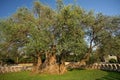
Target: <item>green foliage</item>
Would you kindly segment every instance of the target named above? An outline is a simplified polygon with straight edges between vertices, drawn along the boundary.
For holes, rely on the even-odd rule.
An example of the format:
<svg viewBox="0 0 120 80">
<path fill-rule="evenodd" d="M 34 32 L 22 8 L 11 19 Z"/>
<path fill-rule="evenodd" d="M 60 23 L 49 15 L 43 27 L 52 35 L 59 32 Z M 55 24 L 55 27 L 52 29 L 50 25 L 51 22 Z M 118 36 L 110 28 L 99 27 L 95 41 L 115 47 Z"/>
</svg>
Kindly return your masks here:
<svg viewBox="0 0 120 80">
<path fill-rule="evenodd" d="M 1 64 L 6 64 L 10 65 L 11 64 L 15 64 L 15 61 L 13 59 L 9 58 L 2 58 L 0 61 L 3 63 Z"/>
<path fill-rule="evenodd" d="M 81 18 L 82 14 L 81 16 L 82 13 L 81 8 L 77 7 L 77 6 L 73 8 L 71 5 L 67 5 L 69 6 L 64 6 L 63 10 L 62 8 L 61 11 L 57 16 L 56 27 L 57 27 L 56 29 L 55 36 L 58 40 L 58 42 L 57 47 L 59 51 L 62 51 L 63 49 L 66 50 L 71 51 L 76 54 L 80 54 L 84 52 L 85 52 L 86 46 L 86 44 L 83 38 L 84 38 L 84 32 L 82 31 L 81 24 L 78 22 L 80 22 L 79 20 L 83 18 Z"/>
<path fill-rule="evenodd" d="M 111 59 L 110 58 L 109 63 L 117 63 L 116 59 Z"/>
<path fill-rule="evenodd" d="M 44 54 L 49 50 L 51 45 L 55 45 L 56 47 L 57 54 L 63 54 L 63 51 L 74 53 L 74 55 L 78 55 L 82 56 L 83 58 L 83 54 L 88 53 L 92 53 L 92 51 L 96 46 L 96 52 L 100 53 L 100 55 L 111 54 L 119 55 L 120 51 L 120 37 L 119 32 L 120 34 L 119 25 L 120 17 L 118 16 L 113 17 L 109 16 L 106 16 L 101 13 L 97 14 L 94 13 L 94 11 L 88 11 L 88 12 L 76 5 L 64 5 L 63 1 L 61 0 L 57 0 L 57 9 L 56 11 L 51 8 L 48 6 L 44 5 L 38 1 L 35 1 L 33 7 L 33 11 L 28 9 L 24 7 L 18 9 L 17 12 L 7 19 L 3 20 L 0 21 L 0 52 L 2 56 L 13 58 L 15 61 L 15 57 L 21 58 L 21 54 L 26 54 L 30 57 L 32 53 L 32 56 L 37 57 L 38 53 L 43 55 Z M 72 56 L 74 57 L 68 57 L 71 59 L 79 60 L 77 56 Z M 89 39 L 86 43 L 85 39 Z"/>
<path fill-rule="evenodd" d="M 106 30 L 106 34 L 103 35 L 103 37 L 106 35 L 108 35 L 107 38 L 106 37 L 103 41 L 102 39 L 100 46 L 99 44 L 99 49 L 101 52 L 102 53 L 106 55 L 110 54 L 115 55 L 120 55 L 120 39 L 119 35 L 120 37 L 119 32 L 120 34 L 119 29 L 119 25 L 120 17 L 115 18 L 117 17 L 112 17 L 110 18 L 109 19 L 110 22 L 108 24 L 109 26 L 104 30 Z"/>
<path fill-rule="evenodd" d="M 90 64 L 94 64 L 92 63 L 98 62 L 97 58 L 98 60 L 97 56 L 93 55 L 92 55 L 87 63 Z"/>
<path fill-rule="evenodd" d="M 64 0 L 57 0 L 57 12 L 59 13 L 64 6 L 63 1 Z"/>
<path fill-rule="evenodd" d="M 66 54 L 64 57 L 66 62 L 77 62 L 83 59 L 84 54 L 72 54 L 71 56 L 71 52 L 70 54 Z"/>
<path fill-rule="evenodd" d="M 27 57 L 25 58 L 23 57 L 19 59 L 19 63 L 33 63 L 34 62 L 34 58 L 32 57 Z"/>
</svg>

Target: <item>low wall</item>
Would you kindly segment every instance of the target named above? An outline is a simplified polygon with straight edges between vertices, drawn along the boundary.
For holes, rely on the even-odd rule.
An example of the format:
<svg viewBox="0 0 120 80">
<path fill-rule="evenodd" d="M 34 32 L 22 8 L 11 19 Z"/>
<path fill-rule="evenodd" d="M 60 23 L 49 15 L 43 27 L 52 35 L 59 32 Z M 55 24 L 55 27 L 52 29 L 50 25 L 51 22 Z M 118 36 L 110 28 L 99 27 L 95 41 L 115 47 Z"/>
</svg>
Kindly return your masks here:
<svg viewBox="0 0 120 80">
<path fill-rule="evenodd" d="M 74 68 L 72 69 L 76 68 L 80 68 L 91 69 L 97 69 L 111 71 L 115 71 L 120 72 L 120 64 L 114 63 L 95 63 L 90 65 L 82 64 L 78 62 L 65 62 L 66 67 L 69 68 Z"/>
<path fill-rule="evenodd" d="M 32 70 L 33 64 L 18 64 L 18 65 L 14 65 L 14 66 L 0 66 L 0 75 L 1 73 L 8 73 L 8 72 L 31 71 Z M 107 70 L 107 71 L 117 71 L 117 72 L 120 72 L 120 64 L 110 64 L 110 63 L 94 63 L 94 64 L 85 67 L 86 69 L 100 69 L 100 70 Z M 73 66 L 73 68 L 82 68 L 80 67 L 80 64 L 77 63 L 75 63 L 71 65 Z M 66 65 L 69 65 L 70 63 L 66 63 Z M 76 65 L 75 65 L 76 64 Z M 74 65 L 74 66 L 73 65 Z M 75 67 L 74 67 L 75 66 Z M 77 66 L 77 67 L 76 67 Z"/>
<path fill-rule="evenodd" d="M 108 63 L 94 63 L 93 65 L 89 65 L 88 68 L 93 69 L 97 69 L 110 71 L 115 71 L 120 72 L 120 64 L 116 64 L 112 63 L 114 64 Z"/>
<path fill-rule="evenodd" d="M 0 66 L 0 75 L 2 73 L 15 72 L 25 71 L 29 71 L 32 70 L 33 65 L 15 65 L 13 66 Z"/>
</svg>

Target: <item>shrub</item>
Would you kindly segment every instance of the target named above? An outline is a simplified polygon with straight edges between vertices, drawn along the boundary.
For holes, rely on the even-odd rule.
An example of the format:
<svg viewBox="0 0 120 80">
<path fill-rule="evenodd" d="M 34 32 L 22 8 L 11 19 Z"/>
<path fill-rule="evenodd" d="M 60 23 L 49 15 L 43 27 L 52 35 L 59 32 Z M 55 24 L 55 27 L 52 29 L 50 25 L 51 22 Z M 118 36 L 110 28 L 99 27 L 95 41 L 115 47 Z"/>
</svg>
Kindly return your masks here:
<svg viewBox="0 0 120 80">
<path fill-rule="evenodd" d="M 117 60 L 112 58 L 112 59 L 109 60 L 109 63 L 117 63 Z"/>
<path fill-rule="evenodd" d="M 32 57 L 28 57 L 26 58 L 21 58 L 19 59 L 19 63 L 32 63 L 34 61 Z"/>
<path fill-rule="evenodd" d="M 8 64 L 8 65 L 16 63 L 15 62 L 13 59 L 9 58 L 5 58 L 0 60 L 4 63 L 2 64 Z"/>
</svg>

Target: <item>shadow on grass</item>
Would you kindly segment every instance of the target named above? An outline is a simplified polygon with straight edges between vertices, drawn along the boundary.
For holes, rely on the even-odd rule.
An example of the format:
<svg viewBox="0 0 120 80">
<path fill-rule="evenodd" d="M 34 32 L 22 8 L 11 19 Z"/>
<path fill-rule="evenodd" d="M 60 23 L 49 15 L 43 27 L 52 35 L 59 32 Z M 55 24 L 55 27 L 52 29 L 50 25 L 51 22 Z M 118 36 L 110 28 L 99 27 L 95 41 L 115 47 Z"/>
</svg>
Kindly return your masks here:
<svg viewBox="0 0 120 80">
<path fill-rule="evenodd" d="M 80 68 L 76 68 L 72 69 L 74 68 L 71 68 L 67 69 L 68 71 L 79 70 L 84 70 L 86 69 Z"/>
<path fill-rule="evenodd" d="M 119 72 L 107 71 L 106 70 L 107 73 L 108 74 L 100 78 L 99 78 L 95 80 L 120 80 L 120 73 Z"/>
<path fill-rule="evenodd" d="M 91 70 L 79 69 L 75 68 L 77 69 L 69 69 L 70 72 L 79 71 L 81 72 L 77 74 L 83 75 L 82 76 L 81 79 L 79 79 L 77 80 L 82 80 L 82 79 L 87 80 L 120 80 L 120 73 L 118 72 L 109 71 L 95 70 Z M 85 77 L 85 75 L 86 75 L 86 76 Z"/>
</svg>

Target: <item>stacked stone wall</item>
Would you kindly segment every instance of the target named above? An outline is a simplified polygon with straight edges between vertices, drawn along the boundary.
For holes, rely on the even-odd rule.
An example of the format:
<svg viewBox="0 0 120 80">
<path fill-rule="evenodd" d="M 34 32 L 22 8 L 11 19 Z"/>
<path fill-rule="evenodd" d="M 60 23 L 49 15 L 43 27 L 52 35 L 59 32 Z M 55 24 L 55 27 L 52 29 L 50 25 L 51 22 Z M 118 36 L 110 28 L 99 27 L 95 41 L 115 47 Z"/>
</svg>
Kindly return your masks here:
<svg viewBox="0 0 120 80">
<path fill-rule="evenodd" d="M 93 65 L 90 65 L 86 68 L 93 69 L 97 69 L 110 71 L 115 71 L 120 72 L 120 64 L 116 64 L 112 63 L 114 64 L 108 63 L 94 63 Z"/>
<path fill-rule="evenodd" d="M 15 65 L 13 66 L 0 66 L 0 74 L 3 73 L 16 72 L 24 71 L 28 71 L 32 70 L 32 67 L 34 66 L 25 66 Z"/>
</svg>

